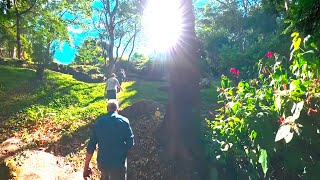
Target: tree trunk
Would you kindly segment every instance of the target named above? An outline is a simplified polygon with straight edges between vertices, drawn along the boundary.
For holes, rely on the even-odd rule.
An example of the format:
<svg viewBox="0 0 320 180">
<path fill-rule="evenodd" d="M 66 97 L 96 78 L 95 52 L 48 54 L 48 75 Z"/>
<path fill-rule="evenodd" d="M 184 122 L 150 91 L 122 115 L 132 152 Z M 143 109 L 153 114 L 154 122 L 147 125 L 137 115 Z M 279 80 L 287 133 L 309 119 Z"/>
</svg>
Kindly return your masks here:
<svg viewBox="0 0 320 180">
<path fill-rule="evenodd" d="M 17 45 L 17 57 L 20 61 L 21 57 L 21 45 L 20 30 L 20 16 L 18 12 L 16 10 L 16 39 L 17 43 L 16 41 Z"/>
<path fill-rule="evenodd" d="M 45 69 L 43 64 L 38 64 L 37 66 L 36 73 L 36 77 L 38 80 L 42 80 L 43 78 L 44 73 L 44 69 Z"/>
<path fill-rule="evenodd" d="M 114 73 L 115 63 L 114 54 L 113 56 L 114 40 L 114 27 L 111 25 L 109 33 L 110 39 L 110 43 L 108 55 L 109 59 L 107 73 L 107 75 L 109 75 L 113 73 Z M 110 24 L 112 23 L 111 21 Z"/>
<path fill-rule="evenodd" d="M 204 163 L 204 155 L 201 144 L 200 135 L 200 126 L 201 122 L 199 109 L 200 103 L 200 92 L 199 83 L 200 79 L 199 64 L 200 56 L 199 51 L 200 45 L 195 33 L 195 17 L 193 7 L 192 0 L 188 0 L 183 2 L 180 0 L 181 6 L 184 12 L 184 22 L 186 22 L 181 39 L 170 52 L 169 77 L 169 84 L 170 82 L 169 94 L 168 119 L 166 123 L 166 127 L 168 135 L 168 141 L 169 153 L 178 163 L 178 169 L 185 169 L 182 175 L 177 175 L 176 179 L 198 179 L 194 177 L 194 172 L 198 172 L 200 176 L 206 175 L 205 163 L 201 168 L 200 164 Z"/>
</svg>

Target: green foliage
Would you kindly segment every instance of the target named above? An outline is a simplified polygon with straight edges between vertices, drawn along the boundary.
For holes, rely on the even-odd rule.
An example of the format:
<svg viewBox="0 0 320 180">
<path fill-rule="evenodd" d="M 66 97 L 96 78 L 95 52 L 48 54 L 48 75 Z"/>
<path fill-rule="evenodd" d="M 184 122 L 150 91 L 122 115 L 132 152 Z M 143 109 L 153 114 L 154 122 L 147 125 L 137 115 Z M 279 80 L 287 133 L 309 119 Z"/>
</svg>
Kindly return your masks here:
<svg viewBox="0 0 320 180">
<path fill-rule="evenodd" d="M 216 109 L 217 114 L 214 120 L 207 120 L 207 131 L 205 139 L 208 143 L 207 152 L 208 157 L 213 161 L 218 161 L 234 168 L 239 177 L 249 177 L 253 179 L 267 178 L 276 179 L 278 174 L 285 178 L 295 178 L 302 177 L 309 179 L 315 171 L 310 171 L 304 172 L 305 168 L 310 169 L 315 162 L 319 161 L 319 157 L 313 155 L 320 149 L 315 134 L 309 132 L 316 132 L 319 124 L 320 123 L 316 120 L 319 113 L 320 91 L 319 71 L 320 63 L 318 50 L 310 40 L 310 37 L 302 39 L 298 33 L 293 33 L 292 48 L 290 60 L 275 53 L 268 53 L 266 58 L 260 59 L 257 64 L 259 72 L 257 78 L 246 81 L 238 81 L 233 76 L 233 80 L 223 75 L 221 79 L 221 88 L 217 88 L 220 93 L 218 102 L 224 105 Z M 301 145 L 302 144 L 309 147 L 307 152 Z M 307 156 L 312 156 L 310 161 Z M 299 134 L 301 137 L 294 137 Z"/>
<path fill-rule="evenodd" d="M 253 78 L 255 69 L 255 61 L 262 56 L 268 51 L 277 49 L 278 53 L 286 55 L 289 53 L 285 48 L 288 44 L 282 42 L 288 42 L 281 33 L 283 29 L 283 22 L 276 19 L 280 16 L 275 13 L 274 7 L 270 7 L 263 3 L 259 6 L 255 5 L 258 1 L 249 1 L 248 6 L 244 7 L 243 1 L 235 1 L 233 0 L 228 3 L 218 2 L 220 3 L 208 3 L 202 11 L 198 12 L 197 31 L 202 43 L 203 51 L 203 61 L 207 61 L 213 74 L 219 76 L 224 73 L 226 73 L 231 66 L 241 70 L 243 73 L 241 77 L 244 78 Z"/>
<path fill-rule="evenodd" d="M 319 17 L 320 13 L 319 9 L 320 7 L 320 2 L 317 0 L 298 0 L 293 3 L 290 4 L 290 8 L 286 17 L 286 21 L 289 25 L 287 29 L 288 32 L 297 31 L 302 32 L 305 34 L 309 34 L 313 35 L 317 40 L 320 36 L 319 37 L 320 29 L 320 21 L 318 17 Z M 319 43 L 319 41 L 316 42 Z"/>
<path fill-rule="evenodd" d="M 43 76 L 44 69 L 49 65 L 49 63 L 53 61 L 53 59 L 50 55 L 50 51 L 49 48 L 46 43 L 42 39 L 38 39 L 38 41 L 32 44 L 32 50 L 31 57 L 37 66 L 37 74 L 38 78 L 42 78 Z"/>
<path fill-rule="evenodd" d="M 0 4 L 1 13 L 0 14 L 0 31 L 1 33 L 0 38 L 1 40 L 0 47 L 5 49 L 3 56 L 9 57 L 13 57 L 13 50 L 17 45 L 18 37 L 21 39 L 19 44 L 22 44 L 22 48 L 24 56 L 24 59 L 31 59 L 29 55 L 32 53 L 32 48 L 34 43 L 39 43 L 38 40 L 45 42 L 46 46 L 50 46 L 56 39 L 56 43 L 64 41 L 70 42 L 70 36 L 67 29 L 67 26 L 74 25 L 85 27 L 82 21 L 91 15 L 91 1 L 77 0 L 71 2 L 64 0 L 58 1 L 32 0 L 30 1 L 10 1 L 12 6 L 8 7 L 3 6 L 7 3 Z M 64 18 L 67 13 L 71 18 Z M 51 54 L 55 51 L 51 49 Z M 17 34 L 17 30 L 19 30 L 19 34 Z"/>
<path fill-rule="evenodd" d="M 96 43 L 97 40 L 93 38 L 91 38 L 86 40 L 80 45 L 82 46 L 77 47 L 77 54 L 74 61 L 73 60 L 73 64 L 80 64 L 84 65 L 91 64 L 91 65 L 98 64 L 102 64 L 104 63 L 102 54 L 102 50 L 101 47 L 97 46 Z"/>
</svg>

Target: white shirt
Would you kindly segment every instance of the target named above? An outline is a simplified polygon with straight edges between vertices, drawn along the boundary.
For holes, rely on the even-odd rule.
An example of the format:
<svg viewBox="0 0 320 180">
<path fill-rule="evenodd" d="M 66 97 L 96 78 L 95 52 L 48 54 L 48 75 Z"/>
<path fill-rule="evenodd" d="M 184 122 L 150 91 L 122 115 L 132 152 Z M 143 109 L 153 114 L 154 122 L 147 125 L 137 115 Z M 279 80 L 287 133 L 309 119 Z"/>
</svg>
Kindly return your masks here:
<svg viewBox="0 0 320 180">
<path fill-rule="evenodd" d="M 107 82 L 107 90 L 117 90 L 117 86 L 120 86 L 119 81 L 114 77 L 110 77 L 112 78 L 107 79 L 106 84 Z"/>
</svg>

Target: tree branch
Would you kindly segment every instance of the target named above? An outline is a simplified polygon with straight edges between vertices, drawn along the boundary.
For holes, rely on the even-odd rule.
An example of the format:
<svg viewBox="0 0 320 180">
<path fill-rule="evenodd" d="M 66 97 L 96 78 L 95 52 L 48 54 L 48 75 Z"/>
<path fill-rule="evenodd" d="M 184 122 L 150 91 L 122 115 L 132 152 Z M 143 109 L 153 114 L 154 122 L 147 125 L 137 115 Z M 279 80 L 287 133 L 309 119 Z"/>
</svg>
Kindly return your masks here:
<svg viewBox="0 0 320 180">
<path fill-rule="evenodd" d="M 20 16 L 30 11 L 36 4 L 37 0 L 35 0 L 33 4 L 26 10 L 22 12 L 19 13 L 19 17 Z"/>
<path fill-rule="evenodd" d="M 129 61 L 133 52 L 135 45 L 135 40 L 137 33 L 142 29 L 138 29 L 140 30 L 137 30 L 133 39 L 132 47 L 130 52 L 128 56 L 128 61 Z M 136 30 L 136 25 L 135 28 Z"/>
<path fill-rule="evenodd" d="M 126 45 L 122 52 L 121 56 L 120 57 L 121 60 L 123 56 L 125 51 L 127 48 L 130 42 L 134 39 L 135 39 L 135 38 L 137 34 L 140 30 L 141 29 L 137 30 L 137 26 L 135 23 L 135 33 L 131 36 Z M 133 46 L 134 48 L 134 43 Z"/>
<path fill-rule="evenodd" d="M 115 23 L 114 22 L 114 26 L 115 26 L 130 19 L 133 17 L 128 17 L 130 18 L 123 19 Z"/>
<path fill-rule="evenodd" d="M 108 0 L 107 1 L 106 3 L 105 0 L 102 0 L 104 10 L 103 13 L 105 17 L 105 25 L 109 34 L 110 34 L 111 29 L 110 26 L 108 18 L 110 16 L 107 16 L 111 14 L 109 14 L 110 12 L 110 4 L 109 6 L 110 1 Z"/>
<path fill-rule="evenodd" d="M 116 47 L 116 56 L 114 60 L 116 62 L 118 60 L 119 54 L 119 48 L 120 48 L 123 36 L 120 36 L 119 42 L 117 46 Z M 121 60 L 121 57 L 120 58 Z"/>
<path fill-rule="evenodd" d="M 119 0 L 116 0 L 116 2 L 115 6 L 110 15 L 112 16 L 109 18 L 113 18 L 115 15 L 119 5 Z M 109 14 L 110 12 L 110 7 L 109 9 Z"/>
</svg>

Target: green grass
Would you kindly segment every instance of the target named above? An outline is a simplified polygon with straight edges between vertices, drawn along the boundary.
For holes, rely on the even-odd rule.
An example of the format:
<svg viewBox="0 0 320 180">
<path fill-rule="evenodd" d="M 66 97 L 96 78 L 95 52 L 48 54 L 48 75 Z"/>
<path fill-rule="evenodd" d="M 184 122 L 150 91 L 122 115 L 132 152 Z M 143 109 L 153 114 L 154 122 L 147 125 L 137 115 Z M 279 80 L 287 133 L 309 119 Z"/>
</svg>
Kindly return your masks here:
<svg viewBox="0 0 320 180">
<path fill-rule="evenodd" d="M 121 91 L 119 94 L 119 100 L 121 104 L 121 109 L 130 105 L 139 100 L 144 99 L 156 101 L 167 105 L 168 95 L 166 92 L 159 90 L 159 87 L 164 86 L 168 83 L 163 82 L 147 81 L 132 81 L 130 82 L 124 82 L 122 86 L 123 86 L 124 92 Z"/>
<path fill-rule="evenodd" d="M 45 79 L 42 83 L 35 79 L 35 72 L 27 69 L 15 68 L 11 67 L 1 66 L 0 71 L 1 78 L 0 79 L 1 90 L 0 99 L 1 103 L 0 106 L 1 112 L 0 133 L 3 135 L 0 140 L 3 140 L 14 134 L 18 134 L 23 137 L 27 137 L 30 133 L 23 131 L 26 127 L 31 131 L 37 131 L 40 127 L 49 126 L 56 128 L 56 139 L 60 137 L 64 134 L 71 134 L 79 128 L 91 122 L 97 116 L 105 112 L 105 103 L 103 99 L 103 94 L 104 84 L 90 84 L 77 81 L 68 75 L 50 71 L 46 71 Z"/>
</svg>

